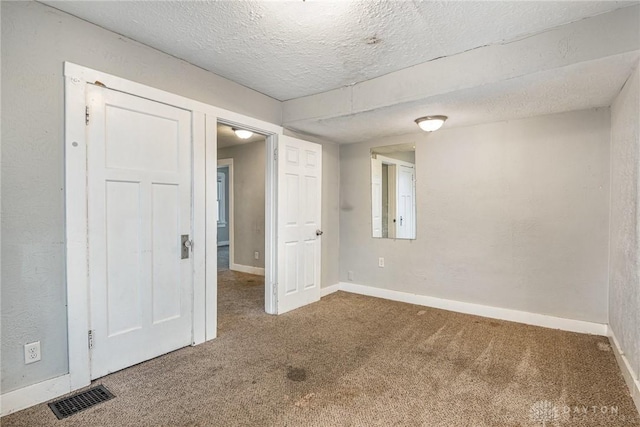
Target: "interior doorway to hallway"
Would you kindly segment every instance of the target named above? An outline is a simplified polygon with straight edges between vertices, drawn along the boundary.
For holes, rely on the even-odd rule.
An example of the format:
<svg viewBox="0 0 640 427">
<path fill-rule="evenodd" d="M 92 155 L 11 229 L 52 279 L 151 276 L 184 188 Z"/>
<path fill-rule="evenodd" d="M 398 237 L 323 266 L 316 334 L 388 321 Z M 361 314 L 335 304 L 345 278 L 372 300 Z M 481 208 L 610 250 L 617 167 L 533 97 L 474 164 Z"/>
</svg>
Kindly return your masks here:
<svg viewBox="0 0 640 427">
<path fill-rule="evenodd" d="M 218 192 L 217 233 L 218 279 L 218 331 L 223 334 L 227 328 L 232 328 L 239 318 L 243 318 L 252 312 L 265 313 L 265 209 L 266 137 L 256 133 L 250 134 L 240 129 L 221 123 L 217 123 L 217 152 L 218 164 L 216 182 Z"/>
<path fill-rule="evenodd" d="M 233 176 L 233 159 L 223 159 L 218 161 L 217 174 L 217 202 L 218 206 L 217 215 L 217 244 L 218 262 L 217 260 L 218 271 L 222 271 L 229 270 L 230 264 L 230 243 L 231 238 L 230 234 L 232 222 L 233 208 L 233 184 L 232 180 Z"/>
</svg>

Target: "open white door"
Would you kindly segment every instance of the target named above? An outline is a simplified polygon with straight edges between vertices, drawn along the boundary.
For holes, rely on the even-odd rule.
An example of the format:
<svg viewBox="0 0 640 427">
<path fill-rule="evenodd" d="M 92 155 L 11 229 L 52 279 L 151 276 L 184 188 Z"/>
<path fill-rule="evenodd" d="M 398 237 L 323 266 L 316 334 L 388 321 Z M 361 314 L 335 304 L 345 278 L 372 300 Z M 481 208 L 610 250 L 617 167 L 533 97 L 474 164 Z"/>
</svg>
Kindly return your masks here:
<svg viewBox="0 0 640 427">
<path fill-rule="evenodd" d="M 372 198 L 371 196 L 372 204 L 372 237 L 377 238 L 382 238 L 382 212 L 383 208 L 382 203 L 382 195 L 383 191 L 382 186 L 383 181 L 382 172 L 382 162 L 376 158 L 371 158 L 371 182 Z"/>
<path fill-rule="evenodd" d="M 397 205 L 397 210 L 398 216 L 396 220 L 396 226 L 397 233 L 395 237 L 405 239 L 415 239 L 415 170 L 413 166 L 399 165 L 397 176 L 398 180 Z"/>
<path fill-rule="evenodd" d="M 277 213 L 277 313 L 280 314 L 320 300 L 321 244 L 321 195 L 322 149 L 320 145 L 286 136 L 279 136 L 277 163 L 278 170 Z"/>
<path fill-rule="evenodd" d="M 89 282 L 91 337 L 91 379 L 96 378 L 191 344 L 192 340 L 192 316 L 193 266 L 188 247 L 184 254 L 182 241 L 191 234 L 191 113 L 184 110 L 123 93 L 89 85 L 88 98 L 90 118 L 87 129 Z"/>
</svg>

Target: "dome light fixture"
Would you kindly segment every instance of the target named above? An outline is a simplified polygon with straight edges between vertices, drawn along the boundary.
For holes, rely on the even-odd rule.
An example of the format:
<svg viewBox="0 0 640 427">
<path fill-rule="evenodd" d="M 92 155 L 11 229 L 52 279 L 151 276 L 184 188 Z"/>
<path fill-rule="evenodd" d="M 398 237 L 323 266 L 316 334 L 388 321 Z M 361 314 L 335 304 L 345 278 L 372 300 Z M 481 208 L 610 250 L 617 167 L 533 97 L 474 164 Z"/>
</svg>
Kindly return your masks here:
<svg viewBox="0 0 640 427">
<path fill-rule="evenodd" d="M 253 132 L 246 130 L 242 129 L 232 128 L 232 129 L 236 135 L 238 137 L 241 139 L 246 139 L 250 138 L 253 134 Z"/>
<path fill-rule="evenodd" d="M 448 117 L 443 115 L 435 115 L 433 116 L 427 116 L 421 117 L 415 120 L 416 124 L 424 131 L 428 132 L 432 132 L 440 129 Z"/>
</svg>

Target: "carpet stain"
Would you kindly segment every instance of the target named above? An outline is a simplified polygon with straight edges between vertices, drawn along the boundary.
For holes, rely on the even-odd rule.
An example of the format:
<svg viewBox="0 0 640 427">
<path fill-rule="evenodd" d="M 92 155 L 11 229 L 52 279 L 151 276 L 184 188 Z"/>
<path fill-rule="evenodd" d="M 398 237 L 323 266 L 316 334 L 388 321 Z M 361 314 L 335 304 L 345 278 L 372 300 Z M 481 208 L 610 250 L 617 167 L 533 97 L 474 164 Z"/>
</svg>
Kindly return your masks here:
<svg viewBox="0 0 640 427">
<path fill-rule="evenodd" d="M 307 374 L 305 369 L 301 368 L 288 367 L 287 376 L 287 378 L 293 381 L 297 382 L 301 382 L 306 380 L 307 378 Z"/>
<path fill-rule="evenodd" d="M 610 352 L 611 350 L 611 349 L 610 345 L 602 342 L 598 342 L 597 344 L 597 348 L 601 351 Z"/>
</svg>

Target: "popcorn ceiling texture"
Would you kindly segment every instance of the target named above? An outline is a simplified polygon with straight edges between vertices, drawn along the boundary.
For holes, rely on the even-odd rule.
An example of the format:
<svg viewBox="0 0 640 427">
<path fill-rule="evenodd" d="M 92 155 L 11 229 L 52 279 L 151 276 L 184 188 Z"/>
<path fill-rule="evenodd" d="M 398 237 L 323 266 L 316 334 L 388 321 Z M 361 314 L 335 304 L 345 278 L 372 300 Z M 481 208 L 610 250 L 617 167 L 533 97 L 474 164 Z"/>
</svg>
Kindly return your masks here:
<svg viewBox="0 0 640 427">
<path fill-rule="evenodd" d="M 640 64 L 634 71 L 611 107 L 611 190 L 609 300 L 609 320 L 610 326 L 635 373 L 636 380 L 640 372 L 640 244 L 638 222 L 639 217 L 640 151 Z"/>
<path fill-rule="evenodd" d="M 414 118 L 436 113 L 447 115 L 446 129 L 501 121 L 518 119 L 592 108 L 609 106 L 638 61 L 639 55 L 638 51 L 577 64 L 558 69 L 532 74 L 521 77 L 431 96 L 416 101 L 392 104 L 386 107 L 371 109 L 353 114 L 341 114 L 334 117 L 306 120 L 285 125 L 344 144 L 364 141 L 386 135 L 421 134 L 414 122 Z"/>
<path fill-rule="evenodd" d="M 572 23 L 508 43 L 488 46 L 421 64 L 350 86 L 319 94 L 286 101 L 283 105 L 283 126 L 309 134 L 322 135 L 340 143 L 351 143 L 385 136 L 420 132 L 411 119 L 427 115 L 442 114 L 450 116 L 445 128 L 458 127 L 610 105 L 637 62 L 640 50 L 640 4 Z"/>
<path fill-rule="evenodd" d="M 313 1 L 269 2 L 253 1 L 192 2 L 46 2 L 52 6 L 154 47 L 280 100 L 285 100 L 322 92 L 373 78 L 417 64 L 482 46 L 510 40 L 629 5 L 634 2 L 511 2 L 357 1 Z"/>
</svg>

